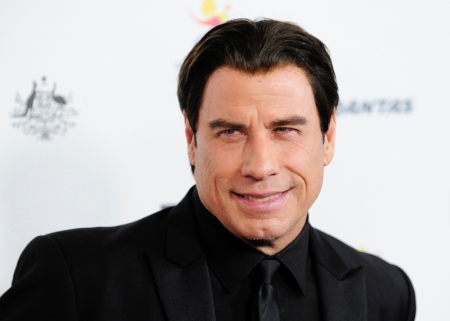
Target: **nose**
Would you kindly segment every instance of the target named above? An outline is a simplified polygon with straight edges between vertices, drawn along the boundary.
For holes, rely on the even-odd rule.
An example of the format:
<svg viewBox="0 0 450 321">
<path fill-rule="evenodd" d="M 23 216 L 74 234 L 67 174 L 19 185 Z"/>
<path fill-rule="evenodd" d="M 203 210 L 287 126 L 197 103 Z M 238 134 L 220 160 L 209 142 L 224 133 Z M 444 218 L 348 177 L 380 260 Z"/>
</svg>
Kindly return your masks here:
<svg viewBox="0 0 450 321">
<path fill-rule="evenodd" d="M 275 143 L 269 137 L 259 136 L 255 136 L 248 139 L 244 147 L 243 154 L 243 160 L 241 168 L 241 175 L 245 177 L 250 177 L 256 180 L 261 181 L 273 175 L 279 174 L 280 166 Z"/>
</svg>

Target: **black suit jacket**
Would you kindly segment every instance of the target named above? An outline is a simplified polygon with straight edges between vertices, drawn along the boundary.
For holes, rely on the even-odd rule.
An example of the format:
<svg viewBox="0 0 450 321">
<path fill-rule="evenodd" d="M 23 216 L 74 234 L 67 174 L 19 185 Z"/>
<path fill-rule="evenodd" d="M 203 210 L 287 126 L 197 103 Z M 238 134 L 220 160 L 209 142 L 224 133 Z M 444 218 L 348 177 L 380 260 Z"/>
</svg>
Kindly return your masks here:
<svg viewBox="0 0 450 321">
<path fill-rule="evenodd" d="M 199 321 L 214 320 L 213 300 L 205 255 L 200 245 L 190 193 L 175 207 L 166 209 L 133 223 L 117 227 L 82 229 L 59 232 L 35 238 L 26 248 L 20 257 L 13 279 L 13 285 L 0 299 L 0 320 L 59 320 L 134 320 L 192 320 Z M 414 321 L 415 311 L 415 300 L 413 288 L 407 276 L 398 268 L 368 254 L 360 253 L 339 241 L 311 227 L 310 243 L 320 294 L 323 319 L 327 321 Z"/>
</svg>

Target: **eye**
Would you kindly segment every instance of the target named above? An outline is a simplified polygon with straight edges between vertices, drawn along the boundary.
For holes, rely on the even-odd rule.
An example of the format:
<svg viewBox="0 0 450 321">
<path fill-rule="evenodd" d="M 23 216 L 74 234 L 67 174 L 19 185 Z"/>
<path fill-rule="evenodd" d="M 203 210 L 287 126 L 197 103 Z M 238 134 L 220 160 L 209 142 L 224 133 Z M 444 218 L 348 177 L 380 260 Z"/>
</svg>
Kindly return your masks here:
<svg viewBox="0 0 450 321">
<path fill-rule="evenodd" d="M 297 132 L 297 130 L 292 128 L 284 127 L 277 127 L 279 128 L 275 128 L 274 131 L 277 132 L 282 133 L 286 133 Z"/>
<path fill-rule="evenodd" d="M 228 130 L 224 130 L 220 132 L 221 136 L 222 134 L 226 135 L 230 135 L 237 134 L 238 132 L 238 130 L 234 129 L 226 129 Z"/>
<path fill-rule="evenodd" d="M 302 132 L 298 129 L 290 127 L 278 127 L 273 129 L 273 134 L 280 138 L 285 139 L 290 139 L 298 137 L 301 133 Z"/>
<path fill-rule="evenodd" d="M 242 131 L 238 129 L 226 129 L 219 132 L 218 135 L 221 139 L 228 142 L 232 142 L 239 141 L 244 137 L 245 137 L 245 133 Z"/>
</svg>

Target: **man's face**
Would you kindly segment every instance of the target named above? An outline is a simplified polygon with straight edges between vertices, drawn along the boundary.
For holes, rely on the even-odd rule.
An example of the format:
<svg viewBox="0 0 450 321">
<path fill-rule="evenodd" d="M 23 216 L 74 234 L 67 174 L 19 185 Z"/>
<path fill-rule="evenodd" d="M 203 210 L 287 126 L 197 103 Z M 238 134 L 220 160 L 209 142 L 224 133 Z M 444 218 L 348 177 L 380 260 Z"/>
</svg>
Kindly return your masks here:
<svg viewBox="0 0 450 321">
<path fill-rule="evenodd" d="M 185 117 L 187 142 L 190 161 L 195 167 L 194 174 L 200 199 L 204 205 L 231 233 L 269 255 L 277 253 L 295 239 L 305 224 L 307 212 L 319 194 L 322 185 L 324 168 L 332 159 L 334 151 L 335 117 L 334 113 L 328 131 L 323 137 L 312 90 L 306 75 L 301 69 L 293 66 L 275 68 L 272 72 L 252 75 L 226 67 L 216 70 L 207 82 L 197 124 L 196 145 L 192 129 Z"/>
</svg>

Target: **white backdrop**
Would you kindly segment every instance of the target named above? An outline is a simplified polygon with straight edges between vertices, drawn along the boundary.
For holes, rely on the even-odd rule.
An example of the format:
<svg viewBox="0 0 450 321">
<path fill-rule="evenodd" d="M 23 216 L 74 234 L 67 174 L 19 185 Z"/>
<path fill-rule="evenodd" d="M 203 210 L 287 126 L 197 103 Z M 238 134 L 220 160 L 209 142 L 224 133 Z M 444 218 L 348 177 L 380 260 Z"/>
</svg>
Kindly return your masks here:
<svg viewBox="0 0 450 321">
<path fill-rule="evenodd" d="M 328 44 L 335 67 L 342 102 L 338 119 L 337 153 L 332 163 L 326 170 L 324 188 L 309 214 L 312 224 L 357 248 L 376 254 L 405 269 L 415 287 L 418 307 L 417 320 L 444 320 L 450 315 L 450 277 L 450 143 L 448 88 L 450 84 L 450 43 L 449 4 L 445 1 L 414 2 L 410 1 L 323 1 L 285 0 L 279 1 L 231 0 L 139 1 L 50 1 L 0 0 L 0 294 L 8 289 L 19 253 L 34 236 L 58 230 L 88 226 L 109 226 L 133 221 L 158 210 L 164 205 L 177 203 L 194 182 L 190 173 L 183 133 L 183 122 L 176 98 L 176 77 L 180 63 L 191 47 L 210 27 L 205 21 L 212 18 L 267 17 L 296 22 Z M 47 124 L 47 135 L 40 124 L 31 124 L 27 117 L 12 117 L 24 111 L 34 83 L 42 104 L 40 110 L 56 110 L 60 118 Z M 53 95 L 65 98 L 66 106 L 44 104 L 56 83 Z M 39 112 L 35 104 L 31 112 Z"/>
</svg>

